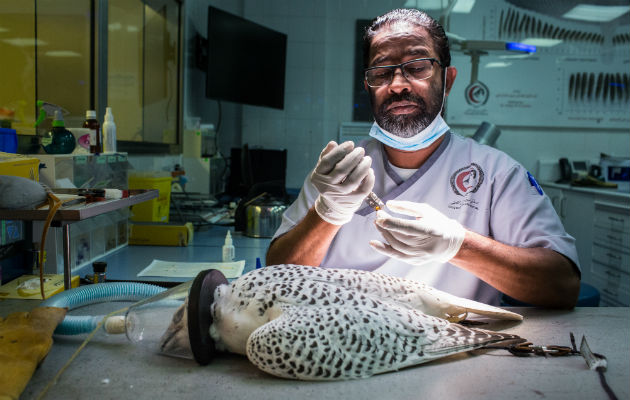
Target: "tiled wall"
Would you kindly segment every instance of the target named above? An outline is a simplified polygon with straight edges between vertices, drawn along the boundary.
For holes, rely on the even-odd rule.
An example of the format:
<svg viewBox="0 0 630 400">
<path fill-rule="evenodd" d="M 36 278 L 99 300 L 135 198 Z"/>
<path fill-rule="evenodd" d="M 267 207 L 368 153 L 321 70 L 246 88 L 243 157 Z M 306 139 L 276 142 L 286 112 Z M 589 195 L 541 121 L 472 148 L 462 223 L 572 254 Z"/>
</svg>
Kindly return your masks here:
<svg viewBox="0 0 630 400">
<path fill-rule="evenodd" d="M 300 187 L 305 177 L 315 164 L 321 150 L 329 140 L 337 140 L 340 122 L 352 121 L 352 93 L 355 77 L 353 72 L 354 62 L 355 19 L 369 19 L 390 9 L 402 5 L 404 1 L 400 1 L 284 0 L 265 1 L 245 0 L 244 17 L 288 34 L 285 109 L 280 111 L 258 107 L 244 106 L 242 139 L 249 144 L 272 148 L 288 148 L 287 187 Z"/>
<path fill-rule="evenodd" d="M 554 160 L 563 157 L 575 160 L 587 160 L 598 161 L 602 152 L 609 155 L 626 156 L 630 155 L 630 132 L 617 130 L 608 130 L 604 129 L 579 131 L 572 129 L 528 128 L 501 128 L 501 134 L 497 140 L 496 147 L 505 152 L 525 166 L 531 173 L 536 174 L 538 160 Z M 477 128 L 456 126 L 452 129 L 465 136 L 472 136 Z"/>
<path fill-rule="evenodd" d="M 205 32 L 207 5 L 211 4 L 271 28 L 288 34 L 287 63 L 284 110 L 250 106 L 241 106 L 223 102 L 223 127 L 220 133 L 220 146 L 225 150 L 246 143 L 250 146 L 288 149 L 287 187 L 299 188 L 314 165 L 321 150 L 329 140 L 337 140 L 340 123 L 352 121 L 352 93 L 353 87 L 354 37 L 356 19 L 368 19 L 404 4 L 404 0 L 220 0 L 207 2 L 200 0 L 187 3 L 188 21 L 193 23 L 200 32 Z M 630 136 L 627 132 L 599 130 L 579 132 L 559 129 L 514 128 L 504 130 L 496 145 L 535 172 L 536 160 L 540 158 L 553 159 L 561 157 L 595 158 L 602 152 L 618 155 L 628 155 L 630 148 Z M 203 116 L 203 122 L 216 122 L 216 102 L 204 98 L 202 85 L 195 84 L 204 76 L 199 72 L 194 72 L 187 77 L 187 112 L 193 116 Z M 453 127 L 460 133 L 472 136 L 476 127 Z"/>
</svg>

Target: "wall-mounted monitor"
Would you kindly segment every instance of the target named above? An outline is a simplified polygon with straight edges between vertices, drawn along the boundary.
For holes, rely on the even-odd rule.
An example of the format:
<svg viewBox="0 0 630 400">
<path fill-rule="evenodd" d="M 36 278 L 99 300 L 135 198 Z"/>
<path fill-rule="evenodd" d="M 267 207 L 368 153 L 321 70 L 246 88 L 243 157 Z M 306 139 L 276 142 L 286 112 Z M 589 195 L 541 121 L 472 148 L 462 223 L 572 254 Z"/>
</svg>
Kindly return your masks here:
<svg viewBox="0 0 630 400">
<path fill-rule="evenodd" d="M 284 109 L 284 94 L 287 35 L 273 30 L 243 18 L 210 6 L 208 12 L 206 97 L 238 103 Z"/>
</svg>

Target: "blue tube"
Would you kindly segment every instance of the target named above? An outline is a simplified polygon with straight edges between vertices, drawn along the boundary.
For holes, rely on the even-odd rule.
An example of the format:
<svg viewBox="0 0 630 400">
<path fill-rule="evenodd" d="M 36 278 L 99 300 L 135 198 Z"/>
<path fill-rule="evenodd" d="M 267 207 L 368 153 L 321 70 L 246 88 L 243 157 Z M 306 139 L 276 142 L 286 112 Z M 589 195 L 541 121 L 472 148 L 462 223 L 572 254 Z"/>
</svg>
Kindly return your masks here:
<svg viewBox="0 0 630 400">
<path fill-rule="evenodd" d="M 109 282 L 83 286 L 62 292 L 48 299 L 41 303 L 41 307 L 54 307 L 67 308 L 71 310 L 88 305 L 113 301 L 127 301 L 134 302 L 159 294 L 167 289 L 154 285 L 141 283 L 123 282 Z M 75 335 L 92 332 L 104 316 L 67 316 L 57 328 L 54 333 L 60 335 Z"/>
</svg>

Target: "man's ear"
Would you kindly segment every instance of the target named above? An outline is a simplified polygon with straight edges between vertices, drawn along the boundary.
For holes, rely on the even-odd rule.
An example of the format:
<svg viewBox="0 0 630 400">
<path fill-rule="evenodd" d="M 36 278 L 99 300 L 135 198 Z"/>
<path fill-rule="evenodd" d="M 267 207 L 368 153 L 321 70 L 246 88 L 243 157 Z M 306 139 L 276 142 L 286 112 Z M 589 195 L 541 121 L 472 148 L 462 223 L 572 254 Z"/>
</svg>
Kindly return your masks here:
<svg viewBox="0 0 630 400">
<path fill-rule="evenodd" d="M 369 94 L 369 85 L 368 87 L 367 82 L 364 78 L 363 82 L 364 84 L 364 88 Z"/>
<path fill-rule="evenodd" d="M 454 66 L 450 66 L 447 68 L 446 77 L 446 89 L 445 87 L 446 96 L 448 96 L 453 85 L 456 77 L 457 75 L 457 70 Z"/>
</svg>

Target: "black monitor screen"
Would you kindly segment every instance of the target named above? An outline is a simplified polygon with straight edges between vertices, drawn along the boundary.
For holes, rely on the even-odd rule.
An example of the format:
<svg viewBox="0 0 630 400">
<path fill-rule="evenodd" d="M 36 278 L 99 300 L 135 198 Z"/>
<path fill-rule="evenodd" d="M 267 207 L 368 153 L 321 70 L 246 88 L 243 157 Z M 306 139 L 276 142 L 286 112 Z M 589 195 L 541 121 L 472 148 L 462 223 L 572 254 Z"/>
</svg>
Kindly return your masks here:
<svg viewBox="0 0 630 400">
<path fill-rule="evenodd" d="M 287 35 L 276 31 L 213 7 L 209 7 L 208 16 L 208 34 L 206 92 L 208 98 L 220 99 L 239 103 L 284 109 L 284 99 L 285 71 Z"/>
</svg>

